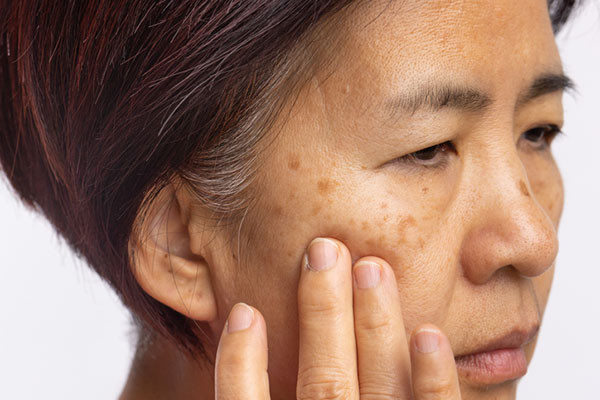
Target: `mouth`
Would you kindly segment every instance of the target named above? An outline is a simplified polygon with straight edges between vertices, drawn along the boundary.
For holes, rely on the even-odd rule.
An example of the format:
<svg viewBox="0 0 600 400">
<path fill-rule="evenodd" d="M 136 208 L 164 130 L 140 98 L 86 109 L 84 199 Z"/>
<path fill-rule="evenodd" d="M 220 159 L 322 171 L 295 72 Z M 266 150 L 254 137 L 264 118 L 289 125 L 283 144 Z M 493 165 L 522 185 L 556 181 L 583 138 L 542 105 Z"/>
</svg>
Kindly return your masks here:
<svg viewBox="0 0 600 400">
<path fill-rule="evenodd" d="M 524 349 L 525 345 L 533 340 L 539 331 L 539 323 L 528 329 L 517 328 L 500 337 L 490 340 L 482 346 L 469 353 L 455 357 L 457 370 L 461 378 L 475 385 L 493 385 L 520 378 L 527 373 L 527 361 Z"/>
</svg>

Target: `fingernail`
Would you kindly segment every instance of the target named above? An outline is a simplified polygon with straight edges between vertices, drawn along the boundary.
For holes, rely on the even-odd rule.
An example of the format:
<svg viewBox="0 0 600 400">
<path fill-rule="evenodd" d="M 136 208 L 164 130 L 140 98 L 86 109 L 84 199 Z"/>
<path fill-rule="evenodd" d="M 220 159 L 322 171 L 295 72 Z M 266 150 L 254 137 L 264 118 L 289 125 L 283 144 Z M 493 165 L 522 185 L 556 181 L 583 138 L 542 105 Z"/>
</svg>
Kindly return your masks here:
<svg viewBox="0 0 600 400">
<path fill-rule="evenodd" d="M 368 261 L 361 261 L 356 265 L 354 269 L 354 273 L 356 284 L 359 289 L 365 289 L 372 288 L 376 286 L 380 283 L 381 277 L 381 270 L 380 266 L 376 263 Z"/>
<path fill-rule="evenodd" d="M 336 263 L 338 255 L 338 247 L 333 241 L 322 238 L 316 238 L 310 243 L 307 253 L 308 254 L 306 262 L 308 268 L 315 271 L 321 271 L 332 267 Z"/>
<path fill-rule="evenodd" d="M 248 328 L 251 324 L 253 320 L 254 316 L 254 311 L 250 307 L 243 303 L 237 303 L 233 308 L 229 316 L 227 324 L 227 332 L 231 333 L 243 330 Z"/>
<path fill-rule="evenodd" d="M 440 339 L 439 334 L 435 331 L 430 330 L 426 329 L 422 329 L 416 333 L 415 344 L 418 351 L 425 354 L 429 353 L 433 353 L 439 349 Z"/>
</svg>

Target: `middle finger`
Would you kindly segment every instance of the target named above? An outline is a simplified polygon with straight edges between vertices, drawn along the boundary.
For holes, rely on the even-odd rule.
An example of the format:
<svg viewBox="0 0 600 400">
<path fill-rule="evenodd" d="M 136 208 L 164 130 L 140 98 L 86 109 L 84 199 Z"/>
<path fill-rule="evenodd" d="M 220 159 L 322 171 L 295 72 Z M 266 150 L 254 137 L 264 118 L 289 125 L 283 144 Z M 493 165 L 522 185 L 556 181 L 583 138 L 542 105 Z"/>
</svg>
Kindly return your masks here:
<svg viewBox="0 0 600 400">
<path fill-rule="evenodd" d="M 357 261 L 353 269 L 354 279 L 354 311 L 355 329 L 358 357 L 358 370 L 361 399 L 383 398 L 404 399 L 411 399 L 410 355 L 401 312 L 400 301 L 394 272 L 387 262 L 379 258 L 373 257 L 366 257 Z"/>
</svg>

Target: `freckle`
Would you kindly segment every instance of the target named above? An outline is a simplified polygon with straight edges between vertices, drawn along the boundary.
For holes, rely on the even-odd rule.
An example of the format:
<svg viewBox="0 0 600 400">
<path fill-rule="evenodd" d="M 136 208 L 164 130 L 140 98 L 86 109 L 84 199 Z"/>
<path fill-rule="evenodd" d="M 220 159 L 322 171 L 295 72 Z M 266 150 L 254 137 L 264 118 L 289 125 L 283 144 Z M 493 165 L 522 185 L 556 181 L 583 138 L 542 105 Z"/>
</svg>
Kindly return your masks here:
<svg viewBox="0 0 600 400">
<path fill-rule="evenodd" d="M 389 216 L 388 215 L 384 215 L 383 220 L 383 222 L 387 222 L 389 220 Z"/>
<path fill-rule="evenodd" d="M 288 164 L 288 168 L 294 170 L 298 170 L 300 166 L 300 161 L 297 155 L 294 155 L 289 159 Z"/>
<path fill-rule="evenodd" d="M 166 259 L 168 256 L 168 254 L 166 253 L 162 256 Z"/>
<path fill-rule="evenodd" d="M 324 195 L 333 192 L 336 186 L 338 186 L 338 182 L 334 180 L 324 179 L 320 179 L 317 183 L 317 188 L 320 194 Z"/>
<path fill-rule="evenodd" d="M 367 239 L 365 243 L 367 244 L 365 245 L 372 246 L 374 245 L 374 241 L 371 239 Z"/>
<path fill-rule="evenodd" d="M 320 211 L 322 207 L 319 205 L 315 205 L 312 210 L 311 215 L 313 216 L 317 215 Z"/>
<path fill-rule="evenodd" d="M 404 218 L 399 218 L 397 224 L 400 243 L 404 243 L 407 241 L 406 238 L 406 231 L 409 226 L 414 226 L 416 222 L 414 217 L 413 216 L 409 216 Z"/>
<path fill-rule="evenodd" d="M 367 168 L 367 166 L 363 165 L 361 165 L 361 169 L 364 170 L 368 169 Z"/>
<path fill-rule="evenodd" d="M 377 240 L 380 245 L 384 244 L 385 237 L 384 235 L 380 235 Z"/>
<path fill-rule="evenodd" d="M 422 189 L 422 193 L 424 194 L 428 193 L 429 188 L 427 187 L 423 187 Z"/>
<path fill-rule="evenodd" d="M 519 187 L 522 194 L 528 197 L 530 196 L 529 192 L 525 183 L 523 180 L 520 180 L 519 183 Z"/>
<path fill-rule="evenodd" d="M 282 215 L 283 212 L 282 207 L 278 206 L 277 205 L 274 209 L 274 214 L 277 215 Z"/>
<path fill-rule="evenodd" d="M 361 229 L 365 231 L 369 229 L 369 223 L 367 221 L 363 221 L 361 224 Z"/>
<path fill-rule="evenodd" d="M 388 207 L 387 203 L 383 202 L 385 203 L 381 203 L 380 207 L 382 208 L 380 209 L 386 209 Z"/>
<path fill-rule="evenodd" d="M 168 270 L 168 273 L 172 274 L 173 272 L 173 271 L 170 267 Z"/>
<path fill-rule="evenodd" d="M 424 248 L 425 243 L 424 240 L 420 237 L 418 241 L 419 247 L 422 251 Z"/>
</svg>

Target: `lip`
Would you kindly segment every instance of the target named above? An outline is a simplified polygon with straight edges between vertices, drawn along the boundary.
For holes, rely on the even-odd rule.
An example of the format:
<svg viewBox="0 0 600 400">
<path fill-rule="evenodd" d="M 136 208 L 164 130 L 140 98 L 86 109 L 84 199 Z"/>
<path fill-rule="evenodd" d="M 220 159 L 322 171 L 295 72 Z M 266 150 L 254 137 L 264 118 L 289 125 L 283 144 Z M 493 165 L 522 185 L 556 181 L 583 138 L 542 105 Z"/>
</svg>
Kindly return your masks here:
<svg viewBox="0 0 600 400">
<path fill-rule="evenodd" d="M 462 379 L 476 385 L 491 385 L 517 379 L 525 375 L 527 371 L 527 361 L 524 349 L 525 345 L 533 340 L 539 331 L 539 323 L 528 329 L 516 328 L 501 336 L 491 340 L 471 352 L 464 354 L 455 357 L 457 370 Z"/>
</svg>

